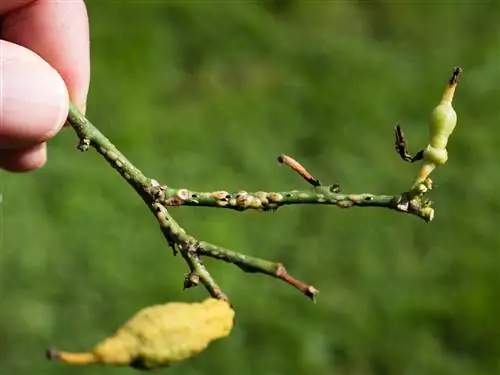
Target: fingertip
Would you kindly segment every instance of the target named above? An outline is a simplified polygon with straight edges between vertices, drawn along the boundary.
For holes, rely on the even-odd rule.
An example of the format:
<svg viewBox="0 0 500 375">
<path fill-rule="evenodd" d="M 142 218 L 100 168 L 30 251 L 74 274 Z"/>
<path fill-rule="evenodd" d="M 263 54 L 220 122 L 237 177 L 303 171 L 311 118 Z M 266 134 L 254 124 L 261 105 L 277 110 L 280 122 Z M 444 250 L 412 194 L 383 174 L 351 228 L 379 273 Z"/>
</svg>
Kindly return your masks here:
<svg viewBox="0 0 500 375">
<path fill-rule="evenodd" d="M 0 148 L 6 149 L 23 148 L 44 142 L 55 136 L 65 123 L 69 108 L 69 95 L 64 81 L 58 72 L 36 54 L 23 47 L 4 41 L 0 41 L 1 54 L 0 71 L 2 82 L 0 89 Z"/>
<path fill-rule="evenodd" d="M 47 160 L 47 150 L 46 143 L 40 143 L 40 144 L 27 148 L 15 150 L 0 150 L 0 168 L 13 173 L 21 173 L 33 171 L 44 166 Z"/>
<path fill-rule="evenodd" d="M 2 39 L 24 46 L 35 52 L 57 70 L 66 84 L 71 100 L 81 112 L 85 113 L 86 104 L 90 81 L 90 46 L 88 12 L 84 0 L 61 1 L 45 0 L 34 1 L 7 14 L 2 21 Z"/>
</svg>

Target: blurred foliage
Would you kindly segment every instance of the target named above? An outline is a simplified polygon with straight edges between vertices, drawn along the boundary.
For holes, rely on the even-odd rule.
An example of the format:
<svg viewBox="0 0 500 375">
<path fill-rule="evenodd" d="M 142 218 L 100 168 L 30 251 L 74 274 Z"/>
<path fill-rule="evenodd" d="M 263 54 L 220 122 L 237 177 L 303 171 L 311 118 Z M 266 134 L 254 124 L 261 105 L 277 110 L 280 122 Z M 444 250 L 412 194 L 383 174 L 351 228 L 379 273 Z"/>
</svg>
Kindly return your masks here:
<svg viewBox="0 0 500 375">
<path fill-rule="evenodd" d="M 239 251 L 283 262 L 293 274 L 321 289 L 316 306 L 287 285 L 261 275 L 246 275 L 230 265 L 208 261 L 213 274 L 232 299 L 238 313 L 238 327 L 229 338 L 216 343 L 195 359 L 158 374 L 325 375 L 491 375 L 500 373 L 500 251 L 496 218 L 499 211 L 498 134 L 500 2 L 488 1 L 445 2 L 329 1 L 88 1 L 92 39 L 92 81 L 87 115 L 144 173 L 172 186 L 204 190 L 224 189 L 271 190 L 306 187 L 300 178 L 276 164 L 275 157 L 284 151 L 299 159 L 325 183 L 340 182 L 345 191 L 395 194 L 409 187 L 418 167 L 403 163 L 393 151 L 393 125 L 401 122 L 413 153 L 426 144 L 428 115 L 439 99 L 453 65 L 465 68 L 455 102 L 459 122 L 449 144 L 450 161 L 434 173 L 436 218 L 430 225 L 411 217 L 379 209 L 341 209 L 323 206 L 287 207 L 275 213 L 240 213 L 214 209 L 176 208 L 172 212 L 192 235 Z M 200 300 L 207 294 L 202 288 L 181 292 L 185 263 L 171 255 L 152 217 L 132 190 L 94 153 L 81 154 L 75 149 L 77 138 L 68 128 L 49 144 L 49 163 L 42 170 L 21 176 L 2 173 L 0 374 L 108 375 L 136 373 L 125 368 L 73 368 L 44 360 L 44 348 L 54 345 L 71 350 L 85 350 L 120 326 L 130 316 L 145 305 L 174 300 Z"/>
</svg>

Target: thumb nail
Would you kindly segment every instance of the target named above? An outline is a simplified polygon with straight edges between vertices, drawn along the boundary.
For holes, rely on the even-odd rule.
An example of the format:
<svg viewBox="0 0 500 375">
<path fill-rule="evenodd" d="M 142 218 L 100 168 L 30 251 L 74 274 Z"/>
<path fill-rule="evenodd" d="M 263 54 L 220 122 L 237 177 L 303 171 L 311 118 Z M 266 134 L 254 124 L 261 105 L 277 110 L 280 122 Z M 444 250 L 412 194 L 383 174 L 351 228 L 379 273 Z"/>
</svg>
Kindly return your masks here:
<svg viewBox="0 0 500 375">
<path fill-rule="evenodd" d="M 0 41 L 0 75 L 1 79 L 0 92 L 0 148 L 7 149 L 25 147 L 46 141 L 54 136 L 61 128 L 65 121 L 69 106 L 68 91 L 62 78 L 52 67 L 36 54 L 25 48 L 8 42 Z"/>
</svg>

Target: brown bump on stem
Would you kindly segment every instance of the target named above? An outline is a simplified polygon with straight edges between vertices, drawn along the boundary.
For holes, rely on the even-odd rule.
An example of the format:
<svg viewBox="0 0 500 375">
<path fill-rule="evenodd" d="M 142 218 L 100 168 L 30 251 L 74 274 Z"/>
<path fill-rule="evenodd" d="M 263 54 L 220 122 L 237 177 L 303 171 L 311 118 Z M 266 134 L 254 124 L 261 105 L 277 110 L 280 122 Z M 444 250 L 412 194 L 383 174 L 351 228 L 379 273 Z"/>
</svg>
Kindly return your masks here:
<svg viewBox="0 0 500 375">
<path fill-rule="evenodd" d="M 106 154 L 106 156 L 110 159 L 114 161 L 115 160 L 119 157 L 118 156 L 115 152 L 111 151 L 107 151 Z"/>
<path fill-rule="evenodd" d="M 254 199 L 254 197 L 250 195 L 248 195 L 245 200 L 244 205 L 245 209 L 246 208 L 252 207 L 251 206 Z"/>
<path fill-rule="evenodd" d="M 219 200 L 226 198 L 226 197 L 229 193 L 226 191 L 216 191 L 214 192 L 213 192 L 209 195 L 213 198 Z"/>
<path fill-rule="evenodd" d="M 253 209 L 260 209 L 262 206 L 262 202 L 259 198 L 255 197 L 252 197 L 250 202 L 249 203 L 249 207 Z"/>
<path fill-rule="evenodd" d="M 266 204 L 268 203 L 267 194 L 267 193 L 263 191 L 259 191 L 257 192 L 253 195 L 261 201 L 261 203 Z"/>
<path fill-rule="evenodd" d="M 348 208 L 352 207 L 353 203 L 352 201 L 348 200 L 341 200 L 337 202 L 337 206 L 341 208 Z"/>
<path fill-rule="evenodd" d="M 184 201 L 177 197 L 171 197 L 165 201 L 165 204 L 168 206 L 179 206 L 183 204 L 184 202 Z"/>
<path fill-rule="evenodd" d="M 292 169 L 297 173 L 310 184 L 316 187 L 321 185 L 320 181 L 307 171 L 306 168 L 297 161 L 288 155 L 282 154 L 277 159 L 279 163 L 286 165 Z"/>
<path fill-rule="evenodd" d="M 248 193 L 245 191 L 241 191 L 237 193 L 235 199 L 236 197 L 236 204 L 239 206 L 243 206 L 243 208 L 246 204 L 248 196 Z"/>
<path fill-rule="evenodd" d="M 271 193 L 268 193 L 267 197 L 270 202 L 279 203 L 281 200 L 282 202 L 283 196 L 281 194 L 273 192 L 269 192 Z"/>
<path fill-rule="evenodd" d="M 320 292 L 316 288 L 301 281 L 296 279 L 289 274 L 286 269 L 282 264 L 278 264 L 278 267 L 276 271 L 276 277 L 282 280 L 291 285 L 303 293 L 307 297 L 311 299 L 314 303 L 316 295 Z"/>
<path fill-rule="evenodd" d="M 225 200 L 217 200 L 216 204 L 221 207 L 223 207 L 227 206 L 229 202 L 228 201 L 228 200 L 223 199 Z M 234 199 L 235 204 L 233 205 L 236 205 L 236 201 Z"/>
<path fill-rule="evenodd" d="M 183 201 L 187 200 L 189 198 L 190 194 L 189 190 L 187 189 L 179 189 L 176 194 L 179 199 Z"/>
</svg>

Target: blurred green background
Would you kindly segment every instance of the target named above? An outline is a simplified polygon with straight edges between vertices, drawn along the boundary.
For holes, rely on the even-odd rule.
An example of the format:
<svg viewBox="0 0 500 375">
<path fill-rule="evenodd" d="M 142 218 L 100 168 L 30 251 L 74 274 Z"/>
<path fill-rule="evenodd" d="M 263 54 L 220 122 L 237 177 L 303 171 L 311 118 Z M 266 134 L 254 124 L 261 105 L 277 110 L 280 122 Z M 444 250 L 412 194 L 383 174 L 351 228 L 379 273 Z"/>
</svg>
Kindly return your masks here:
<svg viewBox="0 0 500 375">
<path fill-rule="evenodd" d="M 283 190 L 308 187 L 301 179 L 276 163 L 275 156 L 286 152 L 303 162 L 324 183 L 340 182 L 344 191 L 394 194 L 409 188 L 419 166 L 402 163 L 393 150 L 393 127 L 399 120 L 414 152 L 426 145 L 428 115 L 438 101 L 453 66 L 459 65 L 465 70 L 454 102 L 459 121 L 449 145 L 449 164 L 434 173 L 436 218 L 431 224 L 383 209 L 341 209 L 325 206 L 293 206 L 272 213 L 238 212 L 204 208 L 174 208 L 172 213 L 194 236 L 238 251 L 283 262 L 292 274 L 321 289 L 314 305 L 289 286 L 265 276 L 245 274 L 230 265 L 207 260 L 208 267 L 236 306 L 239 325 L 228 339 L 217 342 L 193 360 L 155 373 L 193 375 L 218 374 L 255 375 L 500 375 L 500 237 L 496 220 L 500 211 L 499 132 L 499 1 L 442 2 L 326 1 L 93 1 L 88 1 L 92 39 L 92 79 L 87 116 L 146 174 L 172 186 L 203 190 Z M 121 178 L 95 153 L 79 154 L 74 133 L 67 128 L 49 144 L 49 163 L 37 172 L 15 176 L 2 172 L 0 375 L 123 375 L 137 373 L 126 368 L 72 367 L 45 361 L 44 350 L 52 345 L 69 350 L 86 350 L 120 326 L 134 312 L 147 305 L 174 300 L 195 301 L 207 296 L 203 288 L 181 292 L 186 267 L 180 257 L 173 257 L 148 210 Z"/>
</svg>

